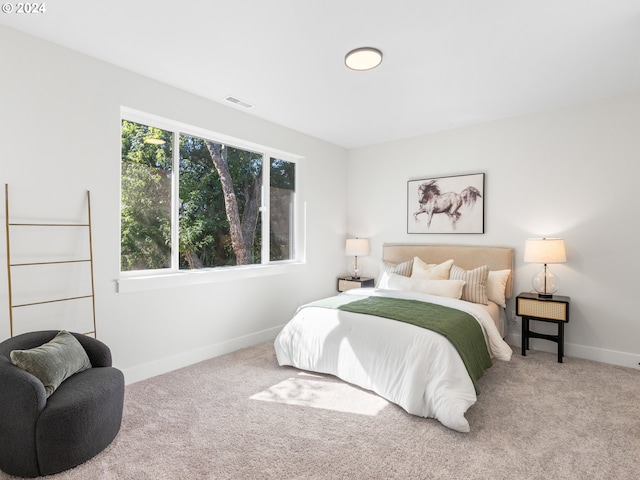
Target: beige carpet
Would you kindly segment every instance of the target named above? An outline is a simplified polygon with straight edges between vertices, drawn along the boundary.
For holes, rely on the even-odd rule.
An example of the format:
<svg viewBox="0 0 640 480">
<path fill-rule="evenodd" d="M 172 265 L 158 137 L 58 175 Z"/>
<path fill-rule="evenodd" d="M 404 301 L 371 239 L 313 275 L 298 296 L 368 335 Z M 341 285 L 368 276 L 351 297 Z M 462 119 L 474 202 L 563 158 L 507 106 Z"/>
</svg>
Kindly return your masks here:
<svg viewBox="0 0 640 480">
<path fill-rule="evenodd" d="M 557 364 L 555 355 L 535 351 L 522 358 L 517 350 L 511 363 L 497 362 L 480 381 L 481 393 L 477 403 L 467 413 L 472 433 L 464 434 L 449 430 L 436 421 L 412 416 L 374 395 L 325 376 L 300 372 L 291 368 L 278 367 L 271 344 L 262 344 L 129 386 L 126 391 L 125 412 L 121 432 L 111 446 L 89 462 L 64 473 L 48 477 L 56 480 L 87 479 L 506 479 L 638 479 L 640 474 L 640 371 L 565 357 L 565 364 Z M 0 479 L 12 478 L 0 473 Z"/>
</svg>

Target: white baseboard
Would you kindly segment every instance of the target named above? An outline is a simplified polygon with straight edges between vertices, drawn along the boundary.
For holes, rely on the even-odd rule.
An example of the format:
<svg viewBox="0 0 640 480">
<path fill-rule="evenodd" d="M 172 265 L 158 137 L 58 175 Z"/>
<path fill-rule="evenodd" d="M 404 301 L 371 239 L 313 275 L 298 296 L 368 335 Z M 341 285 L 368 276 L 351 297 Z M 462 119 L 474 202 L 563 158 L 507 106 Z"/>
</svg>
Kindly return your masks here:
<svg viewBox="0 0 640 480">
<path fill-rule="evenodd" d="M 140 381 L 241 349 L 263 342 L 273 340 L 283 327 L 279 326 L 267 330 L 240 337 L 168 357 L 123 370 L 125 377 L 126 384 L 131 384 Z M 581 358 L 640 370 L 640 355 L 565 343 L 565 356 Z M 555 343 L 534 338 L 529 340 L 531 349 L 551 353 L 557 353 L 557 347 Z M 505 339 L 508 344 L 519 348 L 521 344 L 521 335 L 511 333 Z"/>
<path fill-rule="evenodd" d="M 126 384 L 130 384 L 140 381 L 222 355 L 260 343 L 274 339 L 283 326 L 279 326 L 274 328 L 251 334 L 204 347 L 157 360 L 123 370 Z"/>
<path fill-rule="evenodd" d="M 586 359 L 616 365 L 632 368 L 636 370 L 640 370 L 640 355 L 604 349 L 573 344 L 565 343 L 564 350 L 565 356 Z M 557 353 L 557 345 L 553 342 L 541 339 L 529 338 L 529 345 L 531 349 L 552 353 Z M 521 335 L 515 334 L 508 334 L 505 340 L 510 345 L 521 348 Z"/>
</svg>

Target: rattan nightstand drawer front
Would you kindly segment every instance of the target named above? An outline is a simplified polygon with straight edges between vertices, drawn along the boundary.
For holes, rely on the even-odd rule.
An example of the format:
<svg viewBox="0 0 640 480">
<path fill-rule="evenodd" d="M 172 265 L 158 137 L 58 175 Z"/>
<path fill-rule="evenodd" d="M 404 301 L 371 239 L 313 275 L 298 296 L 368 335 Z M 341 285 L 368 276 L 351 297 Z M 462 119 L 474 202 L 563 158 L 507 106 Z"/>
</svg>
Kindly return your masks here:
<svg viewBox="0 0 640 480">
<path fill-rule="evenodd" d="M 355 288 L 374 287 L 374 279 L 370 277 L 360 277 L 356 279 L 351 277 L 338 277 L 337 288 L 341 292 Z"/>
<path fill-rule="evenodd" d="M 338 289 L 341 291 L 345 291 L 350 289 L 359 288 L 361 287 L 361 282 L 357 281 L 353 281 L 342 279 L 340 279 L 338 285 Z"/>
<path fill-rule="evenodd" d="M 567 321 L 567 304 L 559 302 L 551 302 L 521 298 L 517 298 L 517 310 L 516 314 L 519 316 L 527 316 L 543 318 L 562 321 Z"/>
</svg>

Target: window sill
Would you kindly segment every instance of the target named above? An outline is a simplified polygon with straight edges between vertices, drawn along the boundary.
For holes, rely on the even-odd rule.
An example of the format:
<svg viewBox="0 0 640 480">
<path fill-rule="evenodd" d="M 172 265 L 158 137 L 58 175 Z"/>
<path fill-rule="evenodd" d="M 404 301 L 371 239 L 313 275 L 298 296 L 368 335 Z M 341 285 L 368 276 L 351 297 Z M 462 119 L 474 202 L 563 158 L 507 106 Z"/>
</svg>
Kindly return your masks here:
<svg viewBox="0 0 640 480">
<path fill-rule="evenodd" d="M 117 293 L 130 293 L 188 286 L 211 283 L 234 281 L 267 276 L 295 273 L 305 271 L 306 263 L 296 262 L 267 265 L 253 265 L 244 267 L 240 266 L 202 270 L 183 270 L 178 272 L 164 273 L 152 275 L 124 276 L 116 281 Z"/>
</svg>

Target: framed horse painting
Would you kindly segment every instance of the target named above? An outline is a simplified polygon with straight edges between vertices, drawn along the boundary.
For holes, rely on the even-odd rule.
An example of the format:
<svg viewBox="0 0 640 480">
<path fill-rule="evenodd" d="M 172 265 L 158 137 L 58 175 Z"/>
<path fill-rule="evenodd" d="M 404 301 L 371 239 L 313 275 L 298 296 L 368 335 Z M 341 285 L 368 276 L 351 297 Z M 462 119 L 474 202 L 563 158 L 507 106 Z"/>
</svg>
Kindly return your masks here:
<svg viewBox="0 0 640 480">
<path fill-rule="evenodd" d="M 407 232 L 411 234 L 436 233 L 484 233 L 484 173 L 476 174 L 409 180 L 407 187 Z"/>
</svg>

